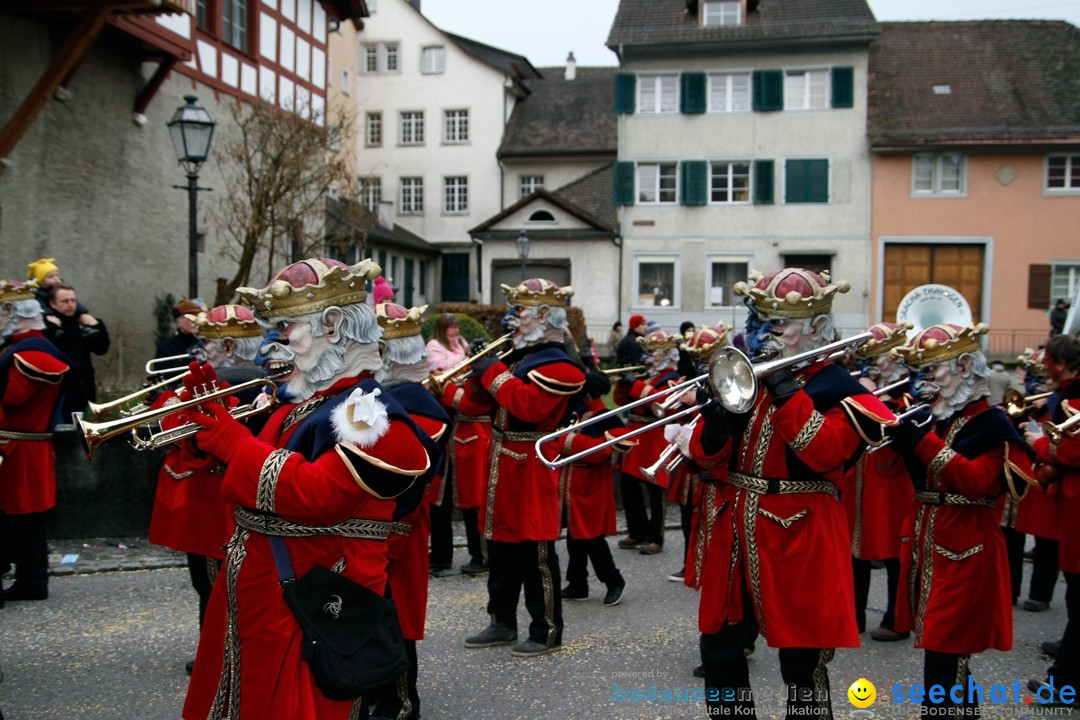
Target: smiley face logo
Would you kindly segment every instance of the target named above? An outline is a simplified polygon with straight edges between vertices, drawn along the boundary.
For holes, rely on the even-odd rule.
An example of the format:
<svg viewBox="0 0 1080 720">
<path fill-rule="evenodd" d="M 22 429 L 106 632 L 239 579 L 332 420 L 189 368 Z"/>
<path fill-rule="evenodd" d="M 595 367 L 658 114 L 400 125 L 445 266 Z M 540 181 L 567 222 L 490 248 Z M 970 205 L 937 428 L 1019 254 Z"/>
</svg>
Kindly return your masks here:
<svg viewBox="0 0 1080 720">
<path fill-rule="evenodd" d="M 871 682 L 864 678 L 860 678 L 848 688 L 848 697 L 851 704 L 857 708 L 867 708 L 875 702 L 876 698 L 876 688 Z"/>
</svg>

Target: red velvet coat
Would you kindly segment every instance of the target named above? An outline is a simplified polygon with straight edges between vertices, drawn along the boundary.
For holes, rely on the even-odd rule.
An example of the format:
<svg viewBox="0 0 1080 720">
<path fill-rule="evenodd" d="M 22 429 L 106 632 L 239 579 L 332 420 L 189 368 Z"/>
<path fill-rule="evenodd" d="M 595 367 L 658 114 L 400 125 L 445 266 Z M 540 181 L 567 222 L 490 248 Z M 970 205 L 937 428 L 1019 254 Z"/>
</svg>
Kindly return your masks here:
<svg viewBox="0 0 1080 720">
<path fill-rule="evenodd" d="M 359 378 L 348 378 L 301 405 L 284 404 L 273 413 L 256 439 L 238 423 L 197 436 L 201 448 L 218 456 L 229 466 L 222 483 L 222 499 L 240 506 L 268 512 L 293 523 L 328 526 L 353 518 L 390 521 L 395 511 L 394 492 L 403 492 L 430 467 L 428 455 L 412 424 L 393 418 L 386 435 L 366 449 L 350 443 L 335 443 L 326 422 L 305 422 L 304 411 L 349 392 Z M 278 574 L 267 535 L 239 527 L 229 545 L 225 566 L 214 587 L 202 631 L 195 667 L 182 714 L 188 720 L 208 718 L 216 699 L 231 703 L 226 717 L 247 720 L 344 720 L 353 712 L 352 701 L 329 701 L 317 688 L 300 653 L 302 636 L 296 620 L 282 599 Z M 383 541 L 328 534 L 284 539 L 297 577 L 317 564 L 327 567 L 343 566 L 342 574 L 382 595 L 387 581 L 387 544 Z M 302 453 L 282 450 L 296 434 L 304 448 L 321 437 L 331 437 L 329 447 L 309 458 Z M 315 408 L 312 420 L 321 417 Z"/>
<path fill-rule="evenodd" d="M 1013 501 L 1009 494 L 1004 497 L 1002 524 L 1012 526 L 1019 532 L 1055 540 L 1059 540 L 1058 513 L 1058 501 L 1061 484 L 1055 483 L 1045 487 L 1040 485 L 1029 486 L 1021 502 Z M 1031 419 L 1035 422 L 1040 423 L 1050 418 L 1045 405 L 1041 412 Z M 1048 453 L 1036 459 L 1039 462 L 1045 462 L 1044 458 L 1049 458 Z"/>
<path fill-rule="evenodd" d="M 1044 436 L 1033 444 L 1037 462 L 1052 464 L 1058 472 L 1059 480 L 1057 526 L 1060 540 L 1059 551 L 1059 567 L 1063 572 L 1080 573 L 1080 473 L 1080 437 L 1066 434 L 1060 445 L 1054 446 Z M 1051 417 L 1052 422 L 1060 423 L 1080 411 L 1080 380 L 1075 379 L 1062 384 L 1057 393 L 1054 412 Z"/>
<path fill-rule="evenodd" d="M 902 542 L 901 573 L 895 628 L 898 632 L 914 631 L 914 646 L 945 653 L 972 654 L 991 648 L 1006 651 L 1012 647 L 1012 612 L 1008 560 L 993 501 L 1006 489 L 1006 473 L 1021 483 L 1033 474 L 1024 443 L 1000 439 L 994 428 L 1013 429 L 1005 414 L 982 399 L 968 404 L 954 419 L 938 425 L 938 431 L 928 433 L 914 449 L 914 459 L 924 476 L 927 492 L 955 494 L 986 505 L 929 504 L 918 501 Z M 977 422 L 964 432 L 966 424 Z"/>
<path fill-rule="evenodd" d="M 453 490 L 455 507 L 460 509 L 479 508 L 484 504 L 484 489 L 490 470 L 492 433 L 491 428 L 491 413 L 492 402 L 490 396 L 468 398 L 461 385 L 450 385 L 445 390 L 442 397 L 443 406 L 454 410 L 452 437 L 448 447 L 449 463 L 454 474 Z M 433 503 L 442 503 L 443 484 L 433 484 Z"/>
<path fill-rule="evenodd" d="M 563 516 L 571 537 L 582 540 L 617 534 L 614 486 L 613 445 L 583 456 L 580 460 L 559 469 L 559 493 Z M 585 432 L 571 432 L 558 445 L 559 454 L 564 457 L 591 449 L 610 439 L 626 432 L 621 423 L 613 418 L 615 427 L 594 436 Z M 607 410 L 601 399 L 590 401 L 587 412 L 581 416 L 582 421 Z"/>
<path fill-rule="evenodd" d="M 713 532 L 721 534 L 706 557 L 703 576 L 719 573 L 716 588 L 702 588 L 700 628 L 703 633 L 716 633 L 724 624 L 742 620 L 747 612 L 754 612 L 770 647 L 857 647 L 859 642 L 854 613 L 850 544 L 843 508 L 833 492 L 760 493 L 738 487 L 724 491 L 714 502 Z M 706 423 L 698 423 L 690 444 L 692 459 L 720 479 L 736 482 L 735 474 L 768 480 L 841 482 L 845 463 L 865 447 L 868 432 L 879 432 L 880 423 L 894 420 L 887 408 L 839 367 L 817 364 L 796 375 L 807 384 L 778 409 L 763 383 L 750 413 L 731 416 L 733 434 L 714 455 L 706 455 L 699 442 Z M 744 585 L 753 607 L 743 607 Z"/>
<path fill-rule="evenodd" d="M 641 480 L 665 488 L 669 486 L 668 472 L 662 469 L 650 480 L 642 473 L 642 468 L 651 466 L 668 445 L 662 425 L 656 422 L 657 418 L 651 410 L 652 404 L 647 403 L 630 410 L 627 426 L 628 430 L 633 431 L 653 422 L 655 426 L 650 430 L 635 437 L 637 444 L 621 458 L 621 472 Z M 621 406 L 656 393 L 677 383 L 680 378 L 674 368 L 668 368 L 646 381 L 636 381 L 631 385 L 616 384 L 613 400 Z M 665 401 L 670 396 L 665 396 L 657 401 Z"/>
<path fill-rule="evenodd" d="M 54 412 L 61 399 L 61 380 L 70 367 L 39 331 L 29 331 L 11 336 L 11 341 L 0 354 L 0 364 L 5 375 L 0 380 L 0 430 L 43 435 L 38 439 L 16 439 L 0 437 L 0 510 L 10 514 L 25 514 L 47 511 L 56 505 L 55 457 L 52 440 L 44 435 L 51 432 Z"/>
</svg>

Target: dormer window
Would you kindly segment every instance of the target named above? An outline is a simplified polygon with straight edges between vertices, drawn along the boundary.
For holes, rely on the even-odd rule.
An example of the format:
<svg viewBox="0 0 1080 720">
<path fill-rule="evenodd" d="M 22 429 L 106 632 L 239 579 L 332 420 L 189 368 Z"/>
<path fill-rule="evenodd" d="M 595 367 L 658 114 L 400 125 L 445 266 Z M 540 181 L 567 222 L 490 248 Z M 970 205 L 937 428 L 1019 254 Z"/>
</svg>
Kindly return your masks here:
<svg viewBox="0 0 1080 720">
<path fill-rule="evenodd" d="M 705 27 L 736 26 L 741 25 L 742 0 L 717 0 L 703 2 L 702 22 Z"/>
</svg>

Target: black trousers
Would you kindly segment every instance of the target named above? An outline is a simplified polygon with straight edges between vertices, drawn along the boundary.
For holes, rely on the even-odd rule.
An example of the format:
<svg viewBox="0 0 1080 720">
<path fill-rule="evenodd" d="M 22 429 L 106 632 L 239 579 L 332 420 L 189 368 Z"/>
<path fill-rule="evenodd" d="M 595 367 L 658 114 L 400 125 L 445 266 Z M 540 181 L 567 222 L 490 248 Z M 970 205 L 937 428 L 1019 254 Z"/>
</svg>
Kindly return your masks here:
<svg viewBox="0 0 1080 720">
<path fill-rule="evenodd" d="M 635 540 L 663 545 L 664 527 L 664 490 L 658 486 L 644 481 L 625 472 L 620 472 L 620 487 L 627 524 L 628 536 Z M 649 512 L 647 513 L 643 489 L 649 500 Z"/>
<path fill-rule="evenodd" d="M 1028 597 L 1033 600 L 1050 603 L 1058 575 L 1058 541 L 1035 536 L 1034 559 Z M 1009 563 L 1013 603 L 1020 597 L 1022 589 L 1023 556 L 1026 536 L 1012 528 L 1002 527 Z"/>
<path fill-rule="evenodd" d="M 453 491 L 454 473 L 450 468 L 443 479 L 442 502 L 431 505 L 430 514 L 430 563 L 437 565 L 451 565 L 453 560 L 453 544 L 452 521 L 454 507 L 453 502 Z"/>
<path fill-rule="evenodd" d="M 744 604 L 750 617 L 737 623 L 725 625 L 718 633 L 700 635 L 700 648 L 705 674 L 706 703 L 710 717 L 755 717 L 755 705 L 749 679 L 748 662 L 743 649 L 750 645 L 758 635 L 758 624 L 750 609 L 753 604 L 748 594 L 744 594 Z M 781 648 L 778 653 L 782 678 L 787 689 L 786 717 L 791 720 L 809 717 L 833 718 L 827 665 L 833 658 L 834 648 Z"/>
<path fill-rule="evenodd" d="M 206 610 L 216 576 L 222 562 L 218 559 L 192 553 L 187 553 L 187 562 L 192 585 L 199 597 L 199 626 L 202 627 Z"/>
<path fill-rule="evenodd" d="M 550 646 L 560 645 L 563 627 L 560 587 L 560 570 L 554 541 L 529 541 L 509 543 L 490 540 L 488 544 L 489 562 L 488 589 L 489 594 L 488 611 L 495 623 L 517 630 L 517 606 L 523 588 L 526 607 L 530 615 L 529 639 Z"/>
<path fill-rule="evenodd" d="M 684 571 L 688 562 L 690 537 L 692 529 L 694 507 L 692 503 L 688 503 L 680 506 L 680 525 L 684 539 L 682 559 Z"/>
<path fill-rule="evenodd" d="M 464 522 L 466 535 L 467 549 L 472 562 L 479 565 L 487 562 L 486 541 L 482 538 L 479 528 L 479 507 L 461 509 Z"/>
<path fill-rule="evenodd" d="M 370 692 L 366 699 L 368 708 L 374 705 L 376 718 L 392 720 L 409 720 L 420 717 L 420 700 L 417 690 L 418 668 L 417 641 L 405 639 L 404 642 L 409 663 L 408 670 L 392 682 Z"/>
<path fill-rule="evenodd" d="M 935 704 L 924 698 L 922 705 L 926 707 L 957 709 L 964 708 L 977 708 L 979 704 L 979 696 L 973 693 L 969 699 L 968 694 L 969 679 L 971 675 L 969 667 L 970 655 L 959 655 L 926 650 L 924 654 L 924 688 L 928 691 L 934 685 L 941 685 L 945 690 L 943 702 Z M 949 692 L 954 685 L 961 685 L 963 689 L 961 702 L 956 702 Z"/>
<path fill-rule="evenodd" d="M 871 561 L 853 557 L 852 562 L 855 592 L 855 606 L 858 629 L 860 633 L 865 631 L 866 621 L 866 610 L 872 574 Z M 894 629 L 895 619 L 896 597 L 900 576 L 900 562 L 898 558 L 888 558 L 883 560 L 887 575 L 887 607 L 879 626 L 890 630 Z"/>
<path fill-rule="evenodd" d="M 1067 622 L 1061 642 L 1061 647 L 1053 664 L 1048 671 L 1048 676 L 1055 677 L 1055 688 L 1067 684 L 1075 686 L 1080 683 L 1080 574 L 1065 572 Z"/>
<path fill-rule="evenodd" d="M 594 572 L 599 581 L 610 587 L 622 584 L 623 579 L 615 564 L 613 557 L 605 536 L 601 536 L 589 539 L 572 538 L 568 527 L 567 538 L 568 564 L 566 574 L 567 584 L 576 589 L 588 589 L 588 563 L 591 559 Z"/>
<path fill-rule="evenodd" d="M 15 555 L 15 583 L 22 591 L 34 593 L 48 589 L 48 552 L 46 512 L 15 514 L 9 515 L 18 543 Z"/>
</svg>

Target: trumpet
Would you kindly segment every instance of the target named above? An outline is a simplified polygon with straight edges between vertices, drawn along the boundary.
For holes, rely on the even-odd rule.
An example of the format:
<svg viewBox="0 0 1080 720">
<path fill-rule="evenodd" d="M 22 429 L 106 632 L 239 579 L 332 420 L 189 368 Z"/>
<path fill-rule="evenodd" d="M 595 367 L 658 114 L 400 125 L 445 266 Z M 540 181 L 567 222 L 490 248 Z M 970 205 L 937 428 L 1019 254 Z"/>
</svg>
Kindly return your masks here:
<svg viewBox="0 0 1080 720">
<path fill-rule="evenodd" d="M 637 377 L 641 377 L 642 373 L 646 370 L 646 365 L 635 365 L 631 366 L 618 367 L 602 370 L 600 372 L 606 375 L 615 375 L 623 373 L 633 373 Z"/>
<path fill-rule="evenodd" d="M 93 415 L 98 416 L 112 411 L 121 408 L 129 402 L 136 399 L 141 398 L 156 390 L 162 389 L 179 381 L 188 374 L 189 370 L 173 376 L 152 385 L 143 388 L 138 391 L 105 403 L 96 403 L 92 401 L 87 401 L 87 408 Z M 129 412 L 125 414 L 136 414 Z"/>
<path fill-rule="evenodd" d="M 912 406 L 907 410 L 896 417 L 897 424 L 901 423 L 912 417 L 923 412 L 923 409 L 930 406 L 926 403 L 919 403 Z M 886 437 L 880 444 L 869 448 L 868 452 L 872 453 L 887 447 L 892 443 L 891 438 Z M 934 417 L 931 413 L 922 421 L 918 421 L 914 423 L 916 427 L 924 427 L 934 421 Z"/>
<path fill-rule="evenodd" d="M 1045 392 L 1026 396 L 1022 395 L 1019 391 L 1013 388 L 1007 388 L 1003 395 L 1001 407 L 1011 418 L 1016 419 L 1021 418 L 1027 414 L 1032 408 L 1032 403 L 1049 397 L 1054 393 L 1050 392 Z"/>
<path fill-rule="evenodd" d="M 549 461 L 541 451 L 541 446 L 582 428 L 645 404 L 657 403 L 670 394 L 680 395 L 695 385 L 707 382 L 718 401 L 729 411 L 738 414 L 746 413 L 754 405 L 758 390 L 758 379 L 787 368 L 803 367 L 824 358 L 831 358 L 834 353 L 859 346 L 873 337 L 872 333 L 864 332 L 850 338 L 834 342 L 790 357 L 777 359 L 753 365 L 744 353 L 733 347 L 720 348 L 710 359 L 708 372 L 646 396 L 573 425 L 545 435 L 535 442 L 534 448 L 539 460 L 552 469 L 560 468 L 601 449 L 648 432 L 658 426 L 676 421 L 699 411 L 703 403 L 686 408 L 672 415 L 655 420 L 618 437 L 566 457 L 557 456 Z"/>
<path fill-rule="evenodd" d="M 1075 427 L 1080 425 L 1080 412 L 1062 422 L 1057 424 L 1047 421 L 1041 425 L 1043 432 L 1048 438 L 1050 443 L 1056 446 L 1061 444 L 1065 437 L 1076 437 L 1080 431 L 1080 427 Z"/>
<path fill-rule="evenodd" d="M 91 458 L 98 446 L 109 439 L 131 432 L 133 446 L 140 450 L 156 449 L 193 435 L 202 428 L 197 423 L 187 423 L 167 431 L 159 431 L 144 438 L 138 435 L 138 428 L 147 426 L 167 416 L 182 412 L 207 402 L 222 399 L 254 388 L 269 385 L 272 389 L 270 402 L 257 407 L 252 404 L 238 406 L 229 410 L 235 419 L 241 419 L 266 411 L 275 404 L 278 389 L 271 376 L 253 379 L 224 389 L 219 389 L 176 404 L 168 405 L 128 417 L 104 422 L 92 422 L 75 416 L 75 428 L 87 457 Z"/>
<path fill-rule="evenodd" d="M 508 333 L 479 349 L 472 355 L 456 365 L 446 370 L 432 373 L 428 377 L 421 381 L 421 385 L 430 391 L 437 392 L 446 384 L 462 379 L 464 374 L 472 364 L 485 355 L 500 348 L 512 340 L 512 334 Z M 503 358 L 513 350 L 511 348 L 501 352 L 496 356 Z"/>
<path fill-rule="evenodd" d="M 683 460 L 684 456 L 679 452 L 680 448 L 676 442 L 672 442 L 662 451 L 657 460 L 651 465 L 647 467 L 641 467 L 640 469 L 645 478 L 652 481 L 662 468 L 666 470 L 669 474 L 674 471 Z M 700 414 L 691 420 L 686 427 L 693 428 L 700 420 Z"/>
</svg>

